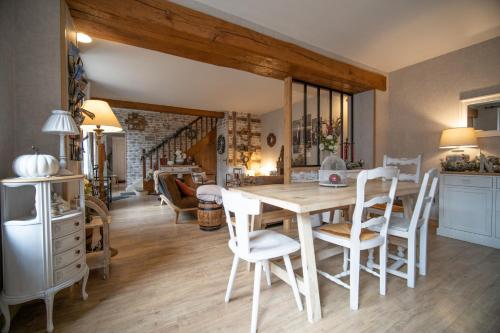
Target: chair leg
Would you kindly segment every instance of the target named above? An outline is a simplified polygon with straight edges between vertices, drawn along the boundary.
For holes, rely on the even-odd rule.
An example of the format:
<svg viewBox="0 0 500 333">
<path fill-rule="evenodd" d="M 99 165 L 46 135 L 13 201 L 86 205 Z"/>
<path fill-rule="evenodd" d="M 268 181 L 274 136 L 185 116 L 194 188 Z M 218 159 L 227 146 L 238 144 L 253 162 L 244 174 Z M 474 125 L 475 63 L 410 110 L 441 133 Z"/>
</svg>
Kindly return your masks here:
<svg viewBox="0 0 500 333">
<path fill-rule="evenodd" d="M 397 246 L 397 251 L 398 249 L 397 256 L 401 258 L 405 258 L 404 247 L 402 246 Z"/>
<path fill-rule="evenodd" d="M 180 212 L 177 210 L 175 210 L 175 215 L 176 213 L 175 220 L 174 224 L 178 224 L 179 214 Z"/>
<path fill-rule="evenodd" d="M 349 249 L 347 248 L 343 248 L 344 255 L 343 258 L 343 272 L 347 272 L 349 268 Z"/>
<path fill-rule="evenodd" d="M 374 267 L 374 249 L 372 248 L 368 250 L 368 256 L 367 267 L 371 269 Z"/>
<path fill-rule="evenodd" d="M 415 279 L 416 253 L 416 249 L 415 234 L 408 239 L 408 247 L 407 276 L 407 285 L 410 289 L 415 287 Z"/>
<path fill-rule="evenodd" d="M 303 307 L 298 288 L 295 276 L 291 262 L 290 257 L 287 255 L 283 257 L 284 259 L 285 265 L 290 281 L 290 283 L 299 311 L 303 311 Z"/>
<path fill-rule="evenodd" d="M 419 237 L 419 273 L 421 275 L 426 275 L 426 271 L 427 259 L 426 257 L 427 253 L 427 242 L 428 228 L 427 224 L 425 224 L 420 228 Z"/>
<path fill-rule="evenodd" d="M 381 246 L 379 248 L 380 253 L 379 254 L 379 277 L 380 281 L 379 292 L 380 294 L 385 296 L 386 294 L 386 288 L 387 274 L 386 270 L 387 264 L 387 240 L 388 242 L 387 238 L 385 243 Z M 372 250 L 372 254 L 373 256 L 373 252 Z"/>
<path fill-rule="evenodd" d="M 255 276 L 254 281 L 253 300 L 252 306 L 251 323 L 251 328 L 250 332 L 255 333 L 257 330 L 258 310 L 259 306 L 260 286 L 261 275 L 262 267 L 262 263 L 260 262 L 256 262 L 255 267 Z"/>
<path fill-rule="evenodd" d="M 267 260 L 263 262 L 263 269 L 265 273 L 266 281 L 268 286 L 271 286 L 271 278 L 269 262 L 268 260 Z"/>
<path fill-rule="evenodd" d="M 229 279 L 226 293 L 225 298 L 225 302 L 228 303 L 230 299 L 235 279 L 238 266 L 239 260 L 238 256 L 235 253 L 233 260 L 232 266 Z"/>
<path fill-rule="evenodd" d="M 352 310 L 357 310 L 359 301 L 359 282 L 360 260 L 360 252 L 359 248 L 357 249 L 350 249 L 350 306 Z"/>
</svg>

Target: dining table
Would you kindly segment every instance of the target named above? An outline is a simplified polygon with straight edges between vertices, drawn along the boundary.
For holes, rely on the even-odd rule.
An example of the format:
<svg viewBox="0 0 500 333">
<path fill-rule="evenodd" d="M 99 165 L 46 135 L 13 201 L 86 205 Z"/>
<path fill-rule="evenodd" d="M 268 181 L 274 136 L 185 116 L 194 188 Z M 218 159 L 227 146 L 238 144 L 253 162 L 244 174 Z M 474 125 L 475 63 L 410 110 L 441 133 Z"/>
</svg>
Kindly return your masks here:
<svg viewBox="0 0 500 333">
<path fill-rule="evenodd" d="M 317 275 L 316 258 L 320 260 L 329 256 L 340 254 L 343 250 L 339 248 L 330 249 L 330 253 L 316 254 L 313 239 L 313 228 L 311 222 L 312 215 L 342 207 L 356 205 L 356 181 L 348 183 L 346 187 L 330 187 L 320 186 L 318 182 L 263 185 L 232 188 L 230 190 L 241 192 L 245 197 L 257 199 L 264 203 L 294 212 L 296 216 L 299 239 L 301 246 L 300 259 L 303 277 L 297 276 L 297 282 L 300 292 L 305 297 L 308 321 L 312 323 L 319 321 L 322 317 Z M 419 190 L 419 183 L 399 181 L 397 187 L 396 196 L 402 200 L 406 217 L 410 217 L 412 212 L 413 197 Z M 388 193 L 391 183 L 390 181 L 376 180 L 367 181 L 365 189 L 365 197 L 368 199 Z M 285 269 L 275 263 L 270 263 L 272 273 L 289 284 L 291 284 Z"/>
</svg>

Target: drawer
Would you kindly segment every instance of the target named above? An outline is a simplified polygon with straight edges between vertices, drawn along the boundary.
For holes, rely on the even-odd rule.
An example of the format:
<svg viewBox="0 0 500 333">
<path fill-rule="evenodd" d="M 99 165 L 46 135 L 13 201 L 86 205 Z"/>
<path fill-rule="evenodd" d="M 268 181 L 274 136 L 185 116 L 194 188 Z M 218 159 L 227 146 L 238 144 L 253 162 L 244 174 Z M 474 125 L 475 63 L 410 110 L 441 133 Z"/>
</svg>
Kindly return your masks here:
<svg viewBox="0 0 500 333">
<path fill-rule="evenodd" d="M 86 266 L 85 261 L 85 256 L 82 256 L 81 258 L 60 269 L 56 270 L 53 275 L 54 285 L 56 285 L 66 281 L 70 279 L 81 272 L 85 267 Z"/>
<path fill-rule="evenodd" d="M 52 223 L 52 232 L 53 238 L 57 238 L 71 234 L 78 231 L 82 229 L 84 224 L 81 218 L 77 218 L 79 219 L 71 219 L 59 222 L 56 222 Z"/>
<path fill-rule="evenodd" d="M 483 176 L 451 175 L 444 175 L 444 185 L 463 186 L 472 187 L 489 188 L 493 188 L 493 177 L 489 176 Z"/>
<path fill-rule="evenodd" d="M 500 189 L 500 176 L 496 176 L 497 181 L 496 188 L 499 189 Z"/>
<path fill-rule="evenodd" d="M 53 240 L 53 254 L 58 254 L 64 252 L 77 246 L 83 243 L 84 243 L 83 234 L 81 230 L 74 233 L 66 236 Z"/>
<path fill-rule="evenodd" d="M 81 257 L 81 256 L 85 255 L 85 250 L 84 243 L 82 243 L 76 247 L 56 255 L 53 257 L 53 261 L 54 269 L 59 269 L 73 262 Z"/>
</svg>

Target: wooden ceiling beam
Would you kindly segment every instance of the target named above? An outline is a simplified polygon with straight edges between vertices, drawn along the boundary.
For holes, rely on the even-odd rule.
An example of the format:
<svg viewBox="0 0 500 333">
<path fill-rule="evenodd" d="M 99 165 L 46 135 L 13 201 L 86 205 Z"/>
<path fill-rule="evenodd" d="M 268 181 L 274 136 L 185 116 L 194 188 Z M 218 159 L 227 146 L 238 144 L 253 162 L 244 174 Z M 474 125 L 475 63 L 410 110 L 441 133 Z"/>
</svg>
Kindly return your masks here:
<svg viewBox="0 0 500 333">
<path fill-rule="evenodd" d="M 195 109 L 179 107 L 163 105 L 146 103 L 113 99 L 98 97 L 93 96 L 92 99 L 96 99 L 105 101 L 113 108 L 120 108 L 140 110 L 159 112 L 166 113 L 171 113 L 184 115 L 197 116 L 220 118 L 224 118 L 224 112 L 212 111 L 199 109 Z"/>
<path fill-rule="evenodd" d="M 70 11 L 78 30 L 94 37 L 158 51 L 215 65 L 232 68 L 282 80 L 289 77 L 347 92 L 354 93 L 373 89 L 386 90 L 386 80 L 385 76 L 330 58 L 291 43 L 279 40 L 249 29 L 185 7 L 163 0 L 67 0 Z"/>
</svg>

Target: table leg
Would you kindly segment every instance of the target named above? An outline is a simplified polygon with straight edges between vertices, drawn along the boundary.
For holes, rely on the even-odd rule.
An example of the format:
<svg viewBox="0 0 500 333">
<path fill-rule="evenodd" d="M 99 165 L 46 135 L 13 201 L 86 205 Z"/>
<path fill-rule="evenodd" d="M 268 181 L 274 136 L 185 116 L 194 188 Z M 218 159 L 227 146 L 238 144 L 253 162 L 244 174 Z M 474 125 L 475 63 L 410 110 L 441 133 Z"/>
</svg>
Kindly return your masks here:
<svg viewBox="0 0 500 333">
<path fill-rule="evenodd" d="M 298 232 L 301 245 L 301 254 L 303 274 L 303 278 L 308 320 L 312 323 L 319 321 L 321 318 L 321 308 L 318 284 L 316 264 L 313 239 L 311 222 L 309 213 L 302 213 L 297 214 Z"/>
</svg>

